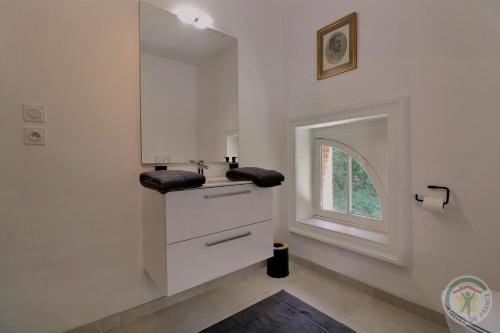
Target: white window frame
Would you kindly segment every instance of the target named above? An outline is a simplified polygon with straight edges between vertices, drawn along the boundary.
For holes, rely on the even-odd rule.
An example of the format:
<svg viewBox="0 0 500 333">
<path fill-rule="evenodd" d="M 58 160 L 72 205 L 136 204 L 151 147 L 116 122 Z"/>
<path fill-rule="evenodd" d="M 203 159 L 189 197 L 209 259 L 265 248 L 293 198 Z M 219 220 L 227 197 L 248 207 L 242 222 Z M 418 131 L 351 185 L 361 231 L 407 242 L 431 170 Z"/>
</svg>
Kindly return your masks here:
<svg viewBox="0 0 500 333">
<path fill-rule="evenodd" d="M 411 264 L 412 243 L 411 238 L 411 211 L 416 191 L 411 189 L 410 156 L 410 100 L 406 97 L 333 109 L 327 114 L 310 116 L 310 109 L 304 115 L 289 120 L 287 136 L 287 180 L 284 184 L 284 190 L 287 200 L 287 213 L 290 236 L 290 243 L 300 250 L 297 255 L 307 257 L 319 250 L 328 252 L 328 248 L 316 244 L 320 244 L 340 248 L 403 267 Z M 387 124 L 387 183 L 384 183 L 388 199 L 387 213 L 388 229 L 386 233 L 340 223 L 327 219 L 318 219 L 314 217 L 313 196 L 314 181 L 313 176 L 314 162 L 312 130 L 327 127 L 385 117 Z M 336 251 L 331 256 L 327 254 L 322 256 L 323 260 L 336 260 Z"/>
<path fill-rule="evenodd" d="M 362 227 L 367 229 L 385 232 L 387 231 L 387 197 L 385 189 L 380 178 L 374 169 L 366 159 L 359 153 L 352 148 L 338 141 L 334 140 L 317 138 L 313 141 L 314 147 L 314 165 L 313 176 L 314 180 L 313 185 L 314 199 L 314 216 L 318 218 L 332 220 L 335 222 Z M 348 155 L 347 178 L 348 178 L 347 213 L 325 210 L 321 206 L 322 199 L 321 162 L 321 146 L 329 146 L 335 149 L 339 149 Z M 352 167 L 352 159 L 362 166 L 371 179 L 377 193 L 381 207 L 382 219 L 368 217 L 356 215 L 352 213 L 352 205 L 351 201 L 352 189 L 352 177 L 351 173 Z"/>
</svg>

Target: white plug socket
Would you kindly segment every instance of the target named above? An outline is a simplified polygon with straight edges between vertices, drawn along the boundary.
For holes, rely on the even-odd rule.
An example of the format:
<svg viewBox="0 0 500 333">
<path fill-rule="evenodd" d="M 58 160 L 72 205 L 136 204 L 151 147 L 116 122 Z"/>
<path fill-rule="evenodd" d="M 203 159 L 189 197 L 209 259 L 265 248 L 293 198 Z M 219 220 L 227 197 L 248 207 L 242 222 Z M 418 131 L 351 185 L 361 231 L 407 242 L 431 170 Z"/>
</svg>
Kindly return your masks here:
<svg viewBox="0 0 500 333">
<path fill-rule="evenodd" d="M 25 145 L 45 145 L 46 143 L 46 130 L 43 128 L 39 128 L 25 127 L 24 130 L 24 141 Z"/>
</svg>

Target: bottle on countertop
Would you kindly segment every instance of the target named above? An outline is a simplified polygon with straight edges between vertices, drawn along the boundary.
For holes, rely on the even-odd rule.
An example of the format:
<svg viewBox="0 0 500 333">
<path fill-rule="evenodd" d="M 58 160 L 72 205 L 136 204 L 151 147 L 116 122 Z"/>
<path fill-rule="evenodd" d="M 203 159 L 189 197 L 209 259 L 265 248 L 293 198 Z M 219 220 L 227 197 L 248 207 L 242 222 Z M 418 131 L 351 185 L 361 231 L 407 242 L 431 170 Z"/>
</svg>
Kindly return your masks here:
<svg viewBox="0 0 500 333">
<path fill-rule="evenodd" d="M 167 163 L 169 162 L 170 158 L 167 156 L 159 155 L 155 155 L 155 171 L 167 170 L 168 168 Z"/>
<path fill-rule="evenodd" d="M 155 171 L 167 170 L 168 169 L 167 165 L 155 165 Z"/>
</svg>

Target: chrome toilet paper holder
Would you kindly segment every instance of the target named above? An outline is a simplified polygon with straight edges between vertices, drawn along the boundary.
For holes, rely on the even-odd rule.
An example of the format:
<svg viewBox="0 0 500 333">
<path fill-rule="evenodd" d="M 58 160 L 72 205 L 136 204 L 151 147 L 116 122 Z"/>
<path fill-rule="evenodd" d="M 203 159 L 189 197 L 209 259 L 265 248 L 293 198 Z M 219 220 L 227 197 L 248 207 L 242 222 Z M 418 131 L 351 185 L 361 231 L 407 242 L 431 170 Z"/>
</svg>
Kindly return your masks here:
<svg viewBox="0 0 500 333">
<path fill-rule="evenodd" d="M 446 198 L 444 202 L 443 203 L 443 209 L 445 205 L 449 203 L 450 189 L 447 187 L 430 185 L 427 187 L 430 189 L 438 189 L 445 190 L 446 192 Z M 419 202 L 423 202 L 424 200 L 419 198 L 419 194 L 415 194 L 415 200 Z"/>
</svg>

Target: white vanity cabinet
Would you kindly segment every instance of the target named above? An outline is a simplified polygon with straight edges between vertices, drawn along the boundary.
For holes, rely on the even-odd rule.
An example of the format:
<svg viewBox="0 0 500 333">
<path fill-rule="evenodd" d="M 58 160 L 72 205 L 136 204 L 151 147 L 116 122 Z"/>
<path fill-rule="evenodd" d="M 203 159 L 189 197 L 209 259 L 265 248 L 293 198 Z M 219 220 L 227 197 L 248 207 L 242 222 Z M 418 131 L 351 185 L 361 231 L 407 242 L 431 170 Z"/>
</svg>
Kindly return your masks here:
<svg viewBox="0 0 500 333">
<path fill-rule="evenodd" d="M 260 188 L 248 182 L 227 183 L 222 186 L 210 186 L 169 193 L 162 195 L 152 190 L 144 189 L 143 210 L 143 230 L 144 268 L 165 294 L 169 296 L 188 289 L 273 256 L 273 229 L 272 224 L 273 202 L 272 188 Z"/>
</svg>

